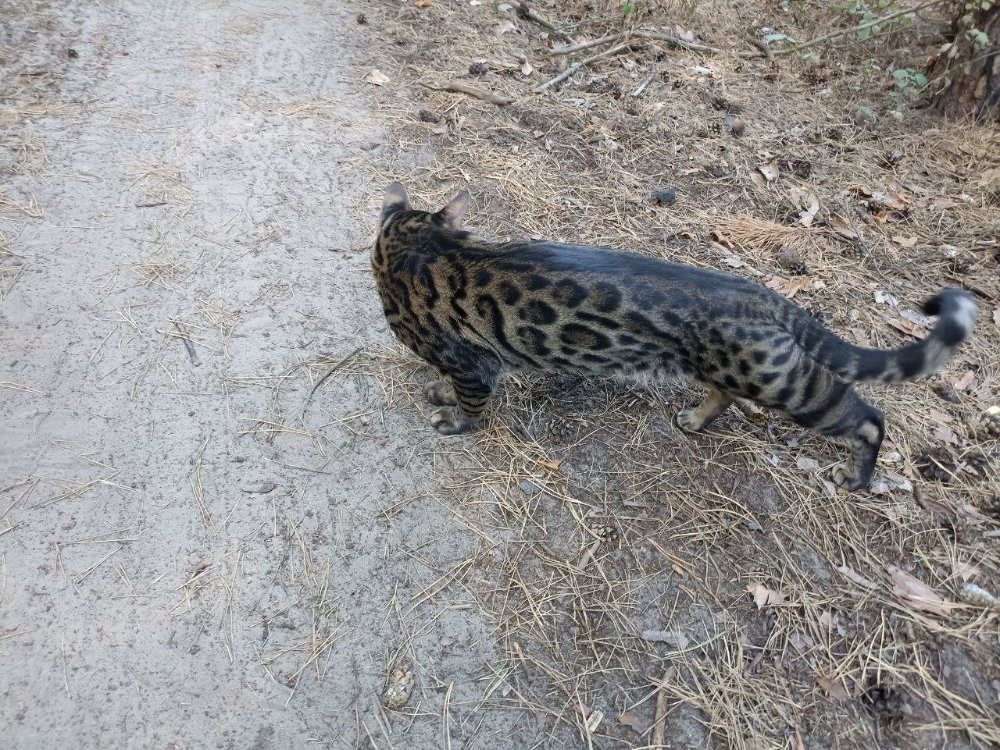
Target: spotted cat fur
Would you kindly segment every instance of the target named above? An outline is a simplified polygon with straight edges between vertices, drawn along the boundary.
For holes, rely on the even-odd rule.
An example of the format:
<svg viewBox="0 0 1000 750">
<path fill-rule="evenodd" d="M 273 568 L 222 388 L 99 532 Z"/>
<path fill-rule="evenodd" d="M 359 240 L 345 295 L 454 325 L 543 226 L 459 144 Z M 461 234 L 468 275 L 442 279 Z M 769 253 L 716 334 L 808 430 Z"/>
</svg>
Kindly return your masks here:
<svg viewBox="0 0 1000 750">
<path fill-rule="evenodd" d="M 675 375 L 688 376 L 709 390 L 704 401 L 677 413 L 677 424 L 685 431 L 702 430 L 739 397 L 786 414 L 798 424 L 851 444 L 851 457 L 833 470 L 834 482 L 851 491 L 869 485 L 884 434 L 884 414 L 861 398 L 851 386 L 857 382 L 898 382 L 928 375 L 941 368 L 973 329 L 978 309 L 966 291 L 945 289 L 924 304 L 926 314 L 940 316 L 932 332 L 922 341 L 894 350 L 863 349 L 839 338 L 802 308 L 759 284 L 731 274 L 677 264 L 607 248 L 538 241 L 489 242 L 461 229 L 470 194 L 463 191 L 437 213 L 412 209 L 404 186 L 394 182 L 386 191 L 372 263 L 385 315 L 398 340 L 436 368 L 445 379 L 429 384 L 426 397 L 437 407 L 430 420 L 439 433 L 453 435 L 475 428 L 502 376 L 518 369 L 580 371 L 658 379 Z"/>
</svg>

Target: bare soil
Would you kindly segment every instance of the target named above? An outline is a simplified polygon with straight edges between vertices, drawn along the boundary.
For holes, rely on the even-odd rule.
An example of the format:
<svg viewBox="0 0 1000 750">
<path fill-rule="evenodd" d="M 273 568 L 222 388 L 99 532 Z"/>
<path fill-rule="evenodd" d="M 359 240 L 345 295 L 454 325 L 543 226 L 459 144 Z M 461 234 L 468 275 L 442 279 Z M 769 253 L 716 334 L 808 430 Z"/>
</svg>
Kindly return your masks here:
<svg viewBox="0 0 1000 750">
<path fill-rule="evenodd" d="M 105 4 L 0 0 L 0 715 L 4 747 L 294 747 L 881 748 L 991 747 L 1000 743 L 1000 613 L 966 586 L 1000 594 L 998 439 L 982 418 L 1000 391 L 998 260 L 1000 155 L 995 129 L 892 113 L 889 60 L 913 61 L 937 43 L 942 20 L 932 16 L 868 46 L 767 60 L 743 39 L 747 28 L 768 25 L 807 39 L 853 21 L 834 8 L 808 13 L 797 3 L 644 3 L 625 21 L 620 2 L 539 3 L 559 33 L 507 3 L 175 0 Z M 604 243 L 750 275 L 805 304 L 854 342 L 893 347 L 924 334 L 912 308 L 946 282 L 976 289 L 983 316 L 973 341 L 937 380 L 870 392 L 888 414 L 889 432 L 873 493 L 836 493 L 825 474 L 843 451 L 769 414 L 733 411 L 694 440 L 679 433 L 670 417 L 694 392 L 555 377 L 511 379 L 481 434 L 444 440 L 429 428 L 421 388 L 431 373 L 391 339 L 375 295 L 367 257 L 384 185 L 401 178 L 421 205 L 436 205 L 467 184 L 473 190 L 473 224 L 496 236 L 527 234 Z M 722 54 L 650 39 L 582 68 L 538 95 L 531 90 L 606 45 L 562 57 L 553 47 L 638 29 L 695 39 Z M 398 711 L 382 704 L 391 673 L 413 673 L 414 693 Z M 511 100 L 510 106 L 432 89 L 456 81 Z M 809 269 L 786 267 L 789 247 Z M 799 219 L 815 197 L 814 225 Z"/>
</svg>

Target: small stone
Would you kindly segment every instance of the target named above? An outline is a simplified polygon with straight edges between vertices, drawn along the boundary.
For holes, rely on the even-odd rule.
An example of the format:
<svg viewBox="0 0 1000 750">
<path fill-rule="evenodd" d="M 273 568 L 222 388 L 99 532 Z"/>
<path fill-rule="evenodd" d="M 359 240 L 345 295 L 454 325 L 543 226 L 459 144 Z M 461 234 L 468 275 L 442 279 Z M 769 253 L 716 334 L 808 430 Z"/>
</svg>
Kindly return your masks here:
<svg viewBox="0 0 1000 750">
<path fill-rule="evenodd" d="M 382 694 L 383 705 L 390 710 L 399 710 L 407 704 L 411 696 L 415 682 L 413 671 L 406 667 L 396 667 L 389 676 Z"/>
<path fill-rule="evenodd" d="M 364 13 L 359 13 L 356 18 L 357 25 L 365 25 L 368 23 L 368 19 Z"/>
<path fill-rule="evenodd" d="M 530 496 L 538 494 L 542 489 L 534 482 L 526 479 L 519 483 L 519 487 L 524 494 Z"/>
<path fill-rule="evenodd" d="M 471 75 L 482 76 L 489 72 L 489 67 L 486 62 L 478 61 L 470 64 L 468 70 Z"/>
<path fill-rule="evenodd" d="M 658 189 L 653 192 L 651 196 L 651 200 L 654 205 L 664 207 L 673 206 L 676 202 L 676 194 L 674 190 L 670 189 Z"/>
<path fill-rule="evenodd" d="M 71 59 L 78 59 L 79 55 L 78 51 L 74 48 L 71 47 L 67 49 L 67 56 Z"/>
<path fill-rule="evenodd" d="M 745 132 L 745 122 L 740 118 L 733 118 L 729 123 L 729 131 L 732 136 L 737 137 L 741 137 Z"/>
<path fill-rule="evenodd" d="M 418 113 L 418 117 L 421 121 L 436 124 L 441 123 L 441 116 L 431 110 L 421 109 Z"/>
</svg>

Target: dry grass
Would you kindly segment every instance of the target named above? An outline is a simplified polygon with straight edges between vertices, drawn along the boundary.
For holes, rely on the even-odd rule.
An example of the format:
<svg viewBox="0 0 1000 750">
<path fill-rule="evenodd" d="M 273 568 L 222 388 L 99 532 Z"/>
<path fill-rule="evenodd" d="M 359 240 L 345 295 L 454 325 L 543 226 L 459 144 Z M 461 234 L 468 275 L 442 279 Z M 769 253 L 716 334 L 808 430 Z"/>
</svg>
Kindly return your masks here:
<svg viewBox="0 0 1000 750">
<path fill-rule="evenodd" d="M 401 147 L 431 143 L 437 156 L 409 174 L 380 174 L 380 183 L 402 178 L 420 204 L 436 207 L 467 183 L 474 194 L 470 224 L 493 236 L 527 235 L 611 245 L 751 276 L 796 299 L 853 342 L 891 348 L 925 334 L 918 303 L 944 285 L 964 285 L 978 295 L 983 315 L 975 336 L 938 379 L 869 392 L 888 417 L 888 434 L 873 492 L 847 495 L 834 489 L 826 474 L 842 450 L 764 412 L 728 413 L 704 436 L 686 439 L 668 421 L 689 393 L 551 378 L 514 378 L 498 399 L 489 427 L 473 438 L 439 442 L 450 469 L 455 508 L 495 554 L 481 573 L 494 586 L 474 591 L 507 654 L 482 706 L 520 706 L 534 713 L 554 744 L 593 747 L 651 744 L 656 718 L 665 719 L 667 736 L 742 748 L 956 744 L 984 747 L 1000 743 L 998 613 L 961 597 L 966 580 L 995 591 L 1000 572 L 997 548 L 998 443 L 981 431 L 980 414 L 996 401 L 1000 356 L 994 319 L 1000 219 L 993 192 L 976 177 L 1000 162 L 994 128 L 933 121 L 910 109 L 899 120 L 887 110 L 889 75 L 871 72 L 890 59 L 886 40 L 865 47 L 848 35 L 833 49 L 768 62 L 744 41 L 746 27 L 770 24 L 804 39 L 845 18 L 802 9 L 782 15 L 766 4 L 640 3 L 642 29 L 672 29 L 679 22 L 725 53 L 703 55 L 635 35 L 636 48 L 593 61 L 539 95 L 531 90 L 585 57 L 629 38 L 618 3 L 533 5 L 579 42 L 609 36 L 606 42 L 573 55 L 550 55 L 540 42 L 540 24 L 483 5 L 383 6 L 373 22 L 406 52 L 393 84 L 461 81 L 514 101 L 504 109 L 469 96 L 417 88 L 419 102 L 385 97 Z M 364 353 L 336 376 L 361 377 L 382 391 L 386 407 L 429 411 L 420 396 L 421 365 L 407 356 Z M 904 568 L 953 605 L 921 610 L 896 590 L 889 566 Z M 890 35 L 913 62 L 937 37 L 926 19 Z M 791 276 L 777 256 L 790 245 L 800 253 L 809 275 Z M 860 103 L 879 111 L 875 130 L 854 122 Z M 649 196 L 662 187 L 677 191 L 677 205 L 656 207 Z M 779 598 L 758 608 L 753 593 L 760 584 Z M 466 70 L 484 60 L 490 72 L 474 78 Z M 673 633 L 666 641 L 642 637 L 646 630 Z M 938 396 L 948 386 L 958 388 L 956 401 Z M 802 222 L 811 195 L 819 208 Z"/>
</svg>

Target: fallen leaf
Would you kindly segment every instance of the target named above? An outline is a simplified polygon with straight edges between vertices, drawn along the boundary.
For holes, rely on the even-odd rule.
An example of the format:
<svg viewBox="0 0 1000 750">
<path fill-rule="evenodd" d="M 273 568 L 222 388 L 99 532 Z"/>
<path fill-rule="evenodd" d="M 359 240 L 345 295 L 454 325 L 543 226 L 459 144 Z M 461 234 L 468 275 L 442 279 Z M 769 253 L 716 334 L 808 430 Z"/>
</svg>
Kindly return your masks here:
<svg viewBox="0 0 1000 750">
<path fill-rule="evenodd" d="M 898 305 L 898 301 L 896 297 L 890 293 L 879 290 L 874 295 L 876 303 L 889 305 L 894 307 Z"/>
<path fill-rule="evenodd" d="M 705 66 L 698 65 L 690 67 L 690 70 L 696 74 L 711 77 L 713 77 L 714 71 L 710 68 Z"/>
<path fill-rule="evenodd" d="M 738 268 L 742 267 L 746 265 L 744 261 L 738 257 L 734 255 L 729 255 L 722 260 L 729 266 L 734 268 Z"/>
<path fill-rule="evenodd" d="M 897 236 L 892 237 L 894 241 L 901 246 L 906 248 L 910 248 L 914 247 L 916 243 L 918 238 L 916 236 L 910 237 Z"/>
<path fill-rule="evenodd" d="M 993 311 L 993 316 L 992 314 L 994 324 L 1000 325 L 1000 308 L 998 308 Z"/>
<path fill-rule="evenodd" d="M 904 603 L 915 609 L 938 614 L 947 614 L 949 608 L 942 597 L 926 584 L 892 564 L 885 568 L 889 574 L 893 584 L 893 593 Z"/>
<path fill-rule="evenodd" d="M 942 442 L 953 445 L 957 445 L 959 443 L 959 439 L 955 432 L 943 424 L 938 426 L 933 433 L 934 438 Z"/>
<path fill-rule="evenodd" d="M 835 629 L 836 623 L 836 616 L 831 610 L 823 610 L 823 611 L 818 619 L 819 623 L 831 631 Z"/>
<path fill-rule="evenodd" d="M 952 199 L 944 196 L 937 196 L 930 198 L 927 202 L 927 208 L 930 210 L 934 210 L 941 211 L 953 208 L 957 205 Z"/>
<path fill-rule="evenodd" d="M 509 20 L 505 20 L 493 29 L 495 36 L 501 36 L 515 30 L 516 28 L 515 24 Z"/>
<path fill-rule="evenodd" d="M 603 713 L 599 710 L 595 710 L 587 717 L 585 725 L 588 733 L 592 735 L 599 727 L 603 719 Z"/>
<path fill-rule="evenodd" d="M 526 59 L 521 63 L 520 70 L 523 76 L 530 76 L 534 70 L 531 64 Z"/>
<path fill-rule="evenodd" d="M 842 678 L 835 679 L 828 677 L 822 676 L 817 679 L 819 686 L 823 689 L 827 696 L 836 701 L 844 701 L 849 700 L 850 694 L 843 682 Z"/>
<path fill-rule="evenodd" d="M 782 594 L 766 587 L 761 584 L 757 584 L 748 586 L 747 591 L 753 595 L 756 604 L 759 610 L 766 606 L 779 606 L 783 604 L 785 600 Z"/>
<path fill-rule="evenodd" d="M 830 220 L 830 226 L 833 231 L 845 238 L 853 240 L 860 240 L 861 236 L 848 219 L 839 215 L 831 215 Z"/>
<path fill-rule="evenodd" d="M 789 641 L 794 647 L 798 651 L 803 654 L 810 650 L 816 645 L 814 639 L 806 633 L 799 631 L 794 631 L 789 637 Z"/>
<path fill-rule="evenodd" d="M 852 185 L 851 190 L 860 196 L 868 208 L 883 208 L 892 211 L 905 211 L 908 207 L 908 202 L 905 194 L 901 191 L 876 190 L 860 185 Z"/>
<path fill-rule="evenodd" d="M 793 298 L 798 292 L 809 288 L 811 284 L 809 278 L 805 276 L 799 276 L 788 281 L 783 292 L 782 293 L 789 299 Z"/>
<path fill-rule="evenodd" d="M 975 382 L 975 373 L 971 370 L 965 372 L 962 376 L 953 383 L 956 390 L 966 390 Z"/>
<path fill-rule="evenodd" d="M 931 319 L 925 315 L 908 308 L 901 310 L 902 317 L 919 326 L 929 327 L 931 324 Z"/>
<path fill-rule="evenodd" d="M 645 723 L 638 717 L 631 713 L 626 712 L 618 717 L 618 724 L 629 727 L 638 733 L 642 734 L 645 730 Z"/>
<path fill-rule="evenodd" d="M 894 473 L 880 473 L 875 476 L 870 485 L 869 491 L 875 495 L 888 495 L 895 491 L 902 491 L 906 493 L 912 493 L 912 482 L 904 477 Z"/>
<path fill-rule="evenodd" d="M 796 462 L 796 466 L 799 470 L 808 471 L 813 471 L 819 469 L 820 466 L 818 462 L 814 459 L 806 457 L 799 457 Z"/>
<path fill-rule="evenodd" d="M 391 81 L 390 78 L 377 69 L 373 69 L 364 79 L 365 81 L 377 86 L 381 86 Z"/>
<path fill-rule="evenodd" d="M 563 460 L 559 459 L 560 460 L 541 460 L 536 462 L 544 468 L 548 469 L 552 471 L 557 471 L 560 467 Z"/>
<path fill-rule="evenodd" d="M 676 629 L 672 630 L 647 630 L 642 633 L 642 638 L 647 641 L 652 642 L 662 642 L 682 650 L 686 649 L 689 644 L 689 639 L 680 631 Z"/>
<path fill-rule="evenodd" d="M 788 280 L 782 277 L 775 275 L 765 282 L 765 286 L 777 292 L 781 293 L 781 292 Z"/>
<path fill-rule="evenodd" d="M 946 423 L 952 421 L 952 416 L 948 414 L 933 409 L 929 411 L 928 416 L 932 419 L 939 422 Z"/>
<path fill-rule="evenodd" d="M 967 581 L 979 575 L 981 570 L 970 562 L 964 562 L 956 560 L 953 563 L 953 571 L 954 575 L 960 578 L 964 581 Z"/>
<path fill-rule="evenodd" d="M 995 167 L 982 172 L 978 184 L 979 187 L 987 188 L 1000 185 L 1000 167 Z"/>
<path fill-rule="evenodd" d="M 424 9 L 432 6 L 432 0 L 416 0 L 415 6 L 420 9 Z"/>
<path fill-rule="evenodd" d="M 845 564 L 840 566 L 837 570 L 852 582 L 864 588 L 871 589 L 876 588 L 876 584 L 855 571 L 849 566 Z"/>
<path fill-rule="evenodd" d="M 887 320 L 890 326 L 906 334 L 918 339 L 922 339 L 928 332 L 926 327 L 914 323 L 904 318 Z"/>
<path fill-rule="evenodd" d="M 797 202 L 801 212 L 798 219 L 798 223 L 806 227 L 811 226 L 819 209 L 820 205 L 818 197 L 813 192 L 809 191 L 808 193 L 804 193 Z"/>
<path fill-rule="evenodd" d="M 774 181 L 779 176 L 779 170 L 777 160 L 773 159 L 771 161 L 758 166 L 758 169 L 768 182 Z"/>
<path fill-rule="evenodd" d="M 696 35 L 692 32 L 685 29 L 679 25 L 675 25 L 674 33 L 681 40 L 692 43 L 696 41 Z"/>
</svg>

